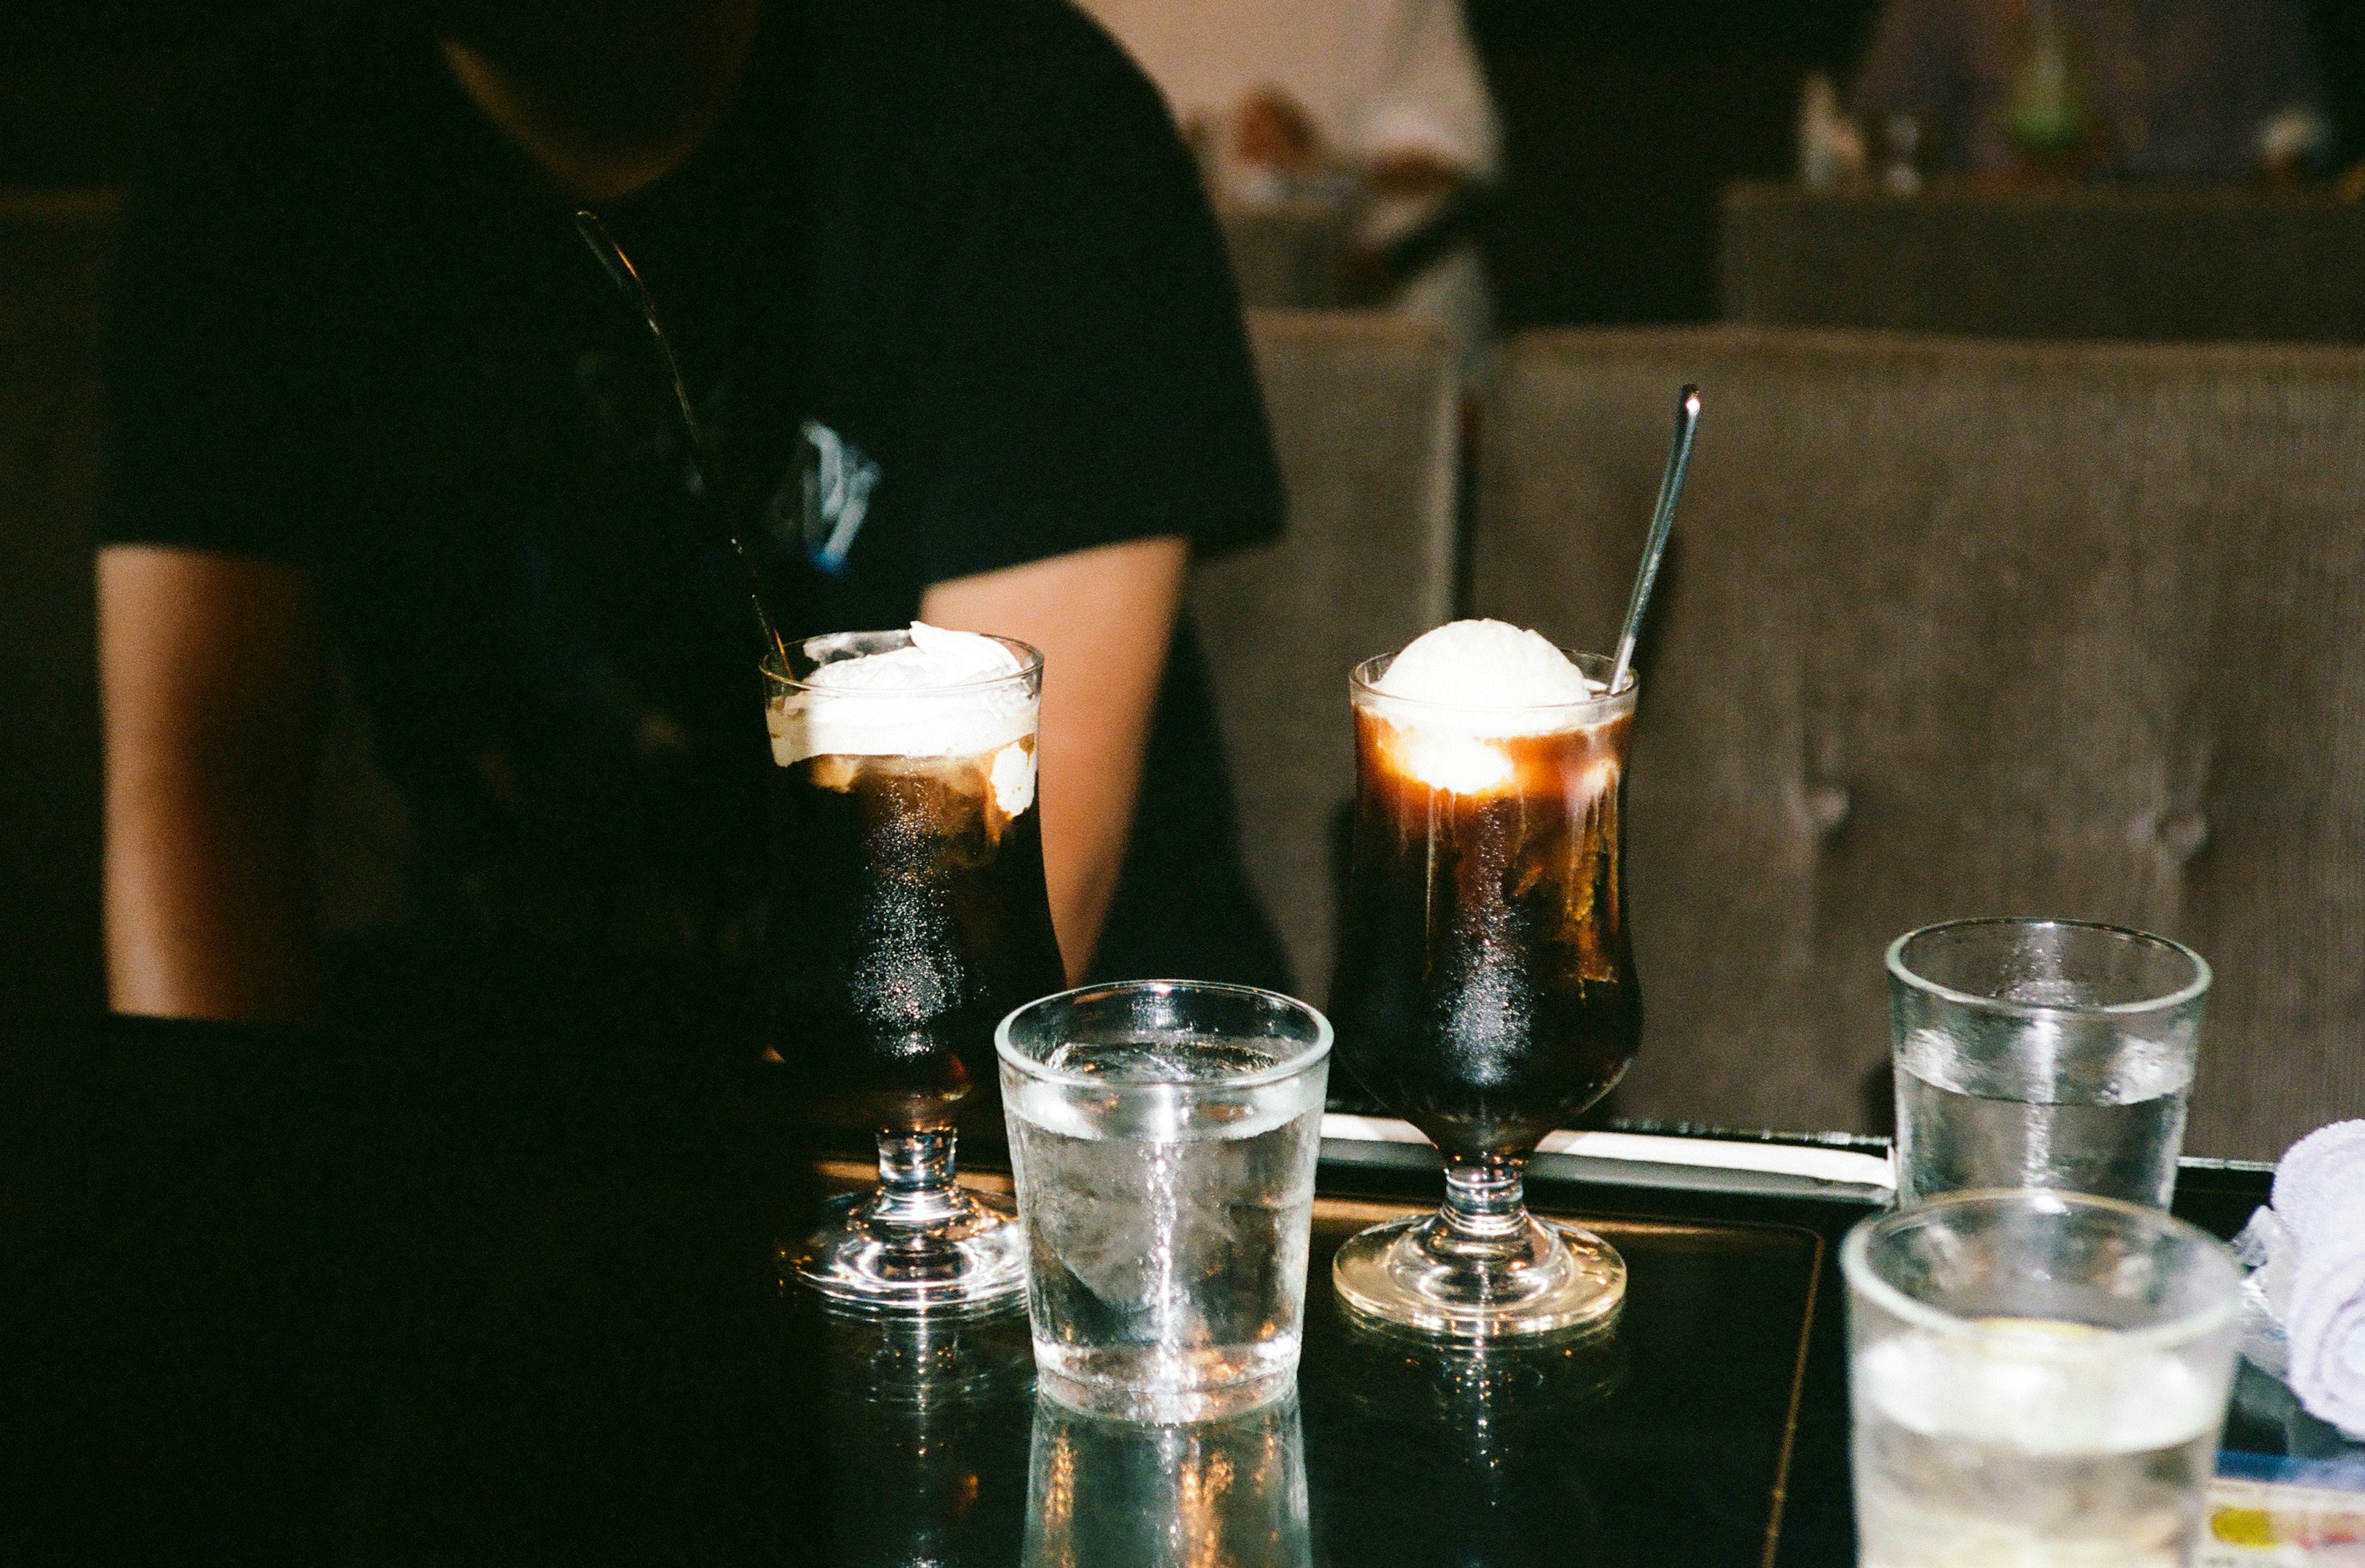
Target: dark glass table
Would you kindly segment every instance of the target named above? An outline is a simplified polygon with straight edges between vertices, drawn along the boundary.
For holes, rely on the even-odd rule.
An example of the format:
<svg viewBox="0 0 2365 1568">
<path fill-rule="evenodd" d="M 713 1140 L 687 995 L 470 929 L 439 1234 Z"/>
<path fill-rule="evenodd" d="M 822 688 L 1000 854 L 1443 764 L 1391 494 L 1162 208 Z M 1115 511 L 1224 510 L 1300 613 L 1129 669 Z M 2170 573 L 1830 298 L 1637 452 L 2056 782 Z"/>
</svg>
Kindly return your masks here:
<svg viewBox="0 0 2365 1568">
<path fill-rule="evenodd" d="M 1327 1284 L 1328 1252 L 1362 1225 L 1435 1201 L 1425 1149 L 1325 1146 L 1304 1367 L 1294 1404 L 1222 1429 L 1179 1436 L 1070 1419 L 1033 1398 L 1023 1313 L 910 1327 L 835 1315 L 779 1279 L 777 1253 L 824 1194 L 860 1179 L 864 1133 L 808 1124 L 780 1074 L 752 1064 L 586 1057 L 558 1047 L 420 1043 L 366 1047 L 268 1032 L 121 1022 L 0 1030 L 0 1342 L 12 1370 L 0 1423 L 0 1515 L 17 1562 L 208 1556 L 343 1563 L 626 1562 L 924 1563 L 1146 1562 L 1149 1538 L 1214 1543 L 1206 1560 L 1262 1562 L 1821 1564 L 1852 1562 L 1837 1240 L 1867 1204 L 1758 1180 L 1566 1182 L 1567 1162 L 1541 1159 L 1530 1191 L 1541 1211 L 1582 1217 L 1621 1249 L 1632 1272 L 1628 1310 L 1611 1340 L 1472 1360 L 1344 1324 Z M 2187 1170 L 2179 1206 L 2229 1233 L 2264 1193 L 2258 1172 Z M 964 1137 L 963 1167 L 989 1182 L 1003 1167 L 990 1123 Z"/>
</svg>

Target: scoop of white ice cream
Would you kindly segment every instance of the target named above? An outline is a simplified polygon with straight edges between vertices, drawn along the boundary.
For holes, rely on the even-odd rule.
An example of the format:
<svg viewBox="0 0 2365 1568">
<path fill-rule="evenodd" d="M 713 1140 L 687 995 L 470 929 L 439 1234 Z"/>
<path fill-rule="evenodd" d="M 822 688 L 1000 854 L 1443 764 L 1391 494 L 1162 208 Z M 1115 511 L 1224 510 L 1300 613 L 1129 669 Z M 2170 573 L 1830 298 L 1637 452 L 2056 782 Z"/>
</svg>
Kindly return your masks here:
<svg viewBox="0 0 2365 1568">
<path fill-rule="evenodd" d="M 1392 662 L 1374 688 L 1384 695 L 1465 709 L 1512 709 L 1585 702 L 1603 692 L 1603 685 L 1585 676 L 1574 662 L 1539 633 L 1491 619 L 1451 622 L 1415 639 Z"/>
<path fill-rule="evenodd" d="M 782 767 L 814 756 L 982 756 L 1021 741 L 1035 730 L 1037 699 L 1017 677 L 1023 666 L 1015 655 L 994 638 L 913 622 L 909 645 L 890 651 L 835 659 L 820 665 L 799 689 L 775 700 L 767 712 L 774 759 Z M 1026 791 L 1031 797 L 1032 747 L 1026 747 Z M 1003 792 L 1015 794 L 1018 779 L 996 778 Z"/>
<path fill-rule="evenodd" d="M 1512 788 L 1517 774 L 1513 759 L 1496 741 L 1558 733 L 1578 727 L 1568 707 L 1595 700 L 1605 689 L 1539 633 L 1493 620 L 1464 620 L 1436 628 L 1413 641 L 1395 658 L 1373 688 L 1381 700 L 1373 705 L 1393 728 L 1384 747 L 1395 768 L 1434 788 L 1476 797 Z"/>
<path fill-rule="evenodd" d="M 998 639 L 976 633 L 938 628 L 915 620 L 909 628 L 910 644 L 890 651 L 834 659 L 817 666 L 804 684 L 830 690 L 925 690 L 962 685 L 1017 674 L 1023 666 L 1017 657 Z"/>
</svg>

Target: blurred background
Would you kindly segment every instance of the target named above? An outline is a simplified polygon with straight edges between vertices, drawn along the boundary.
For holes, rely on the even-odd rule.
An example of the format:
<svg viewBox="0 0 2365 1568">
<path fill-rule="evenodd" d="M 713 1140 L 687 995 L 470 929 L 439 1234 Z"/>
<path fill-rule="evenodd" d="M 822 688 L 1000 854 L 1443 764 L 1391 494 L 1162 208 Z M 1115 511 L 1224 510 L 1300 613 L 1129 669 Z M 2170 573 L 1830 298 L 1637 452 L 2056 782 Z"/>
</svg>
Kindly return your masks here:
<svg viewBox="0 0 2365 1568">
<path fill-rule="evenodd" d="M 1867 0 L 1468 0 L 1467 17 L 1504 129 L 1507 180 L 1481 226 L 1505 329 L 1550 324 L 1709 320 L 1716 315 L 1717 195 L 1731 181 L 1787 176 L 1796 165 L 1801 82 L 1820 71 L 1844 84 L 1866 46 L 1878 6 Z M 207 56 L 276 21 L 314 14 L 332 0 L 222 0 L 196 6 L 172 0 L 22 0 L 0 9 L 0 187 L 119 185 L 128 176 L 142 112 Z M 2342 0 L 2311 0 L 2336 141 L 2326 166 L 2342 170 L 2365 158 L 2365 7 Z"/>
<path fill-rule="evenodd" d="M 2326 1116 L 2365 1108 L 2365 5 L 2341 0 L 1901 0 L 1891 16 L 2019 17 L 1982 65 L 2018 143 L 1985 171 L 1947 166 L 1961 140 L 1864 96 L 1880 0 L 1485 0 L 1238 5 L 1234 60 L 1266 69 L 1265 30 L 1323 38 L 1319 17 L 1427 16 L 1446 80 L 1433 142 L 1457 167 L 1396 170 L 1430 209 L 1361 230 L 1359 177 L 1386 202 L 1385 148 L 1320 147 L 1321 101 L 1242 118 L 1285 156 L 1243 170 L 1243 131 L 1185 120 L 1224 220 L 1290 502 L 1286 539 L 1200 565 L 1191 603 L 1203 636 L 1229 651 L 1215 699 L 1235 769 L 1247 868 L 1317 1003 L 1330 975 L 1351 763 L 1339 671 L 1455 614 L 1489 614 L 1595 647 L 1617 623 L 1681 382 L 1709 389 L 1699 458 L 1647 643 L 1630 805 L 1636 943 L 1651 1005 L 1643 1057 L 1609 1109 L 1631 1122 L 1876 1132 L 1889 1114 L 1884 944 L 1916 924 L 1972 913 L 2041 912 L 2143 926 L 2192 943 L 2219 969 L 2188 1152 L 2269 1159 Z M 14 0 L 0 16 L 0 1015 L 98 1008 L 98 747 L 89 574 L 98 482 L 99 324 L 115 212 L 148 110 L 242 39 L 353 0 Z M 2211 180 L 2105 178 L 2191 99 L 2163 82 L 2257 77 L 2270 12 L 2317 57 L 2304 155 L 2278 167 L 2229 112 Z M 324 910 L 366 910 L 375 895 L 340 847 L 374 845 L 367 772 L 332 726 L 318 823 Z M 2152 76 L 2090 57 L 2065 73 L 2042 34 L 2053 18 L 2102 17 L 2173 61 Z M 1369 262 L 1392 257 L 1403 290 L 1471 258 L 1479 327 L 1386 298 Z M 1204 42 L 1164 0 L 1090 0 L 1145 58 Z M 1166 58 L 1170 101 L 1197 91 L 1191 60 Z"/>
</svg>

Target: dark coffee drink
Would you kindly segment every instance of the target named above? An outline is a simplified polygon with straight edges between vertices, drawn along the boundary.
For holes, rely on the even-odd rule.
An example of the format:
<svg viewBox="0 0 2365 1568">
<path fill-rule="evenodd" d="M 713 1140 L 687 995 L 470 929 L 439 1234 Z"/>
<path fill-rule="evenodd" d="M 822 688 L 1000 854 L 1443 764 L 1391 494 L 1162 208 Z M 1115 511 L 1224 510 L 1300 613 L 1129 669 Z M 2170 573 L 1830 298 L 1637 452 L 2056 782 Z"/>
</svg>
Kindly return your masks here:
<svg viewBox="0 0 2365 1568">
<path fill-rule="evenodd" d="M 1035 785 L 1038 674 L 998 640 L 920 626 L 913 631 L 816 639 L 797 651 L 813 662 L 802 679 L 775 679 L 768 715 L 776 763 L 771 805 L 769 968 L 773 1050 L 820 1096 L 908 1131 L 951 1126 L 954 1111 L 992 1058 L 992 1030 L 1006 1013 L 1065 983 L 1048 902 Z"/>
<path fill-rule="evenodd" d="M 1631 714 L 1605 702 L 1596 722 L 1537 734 L 1472 734 L 1458 712 L 1357 690 L 1358 793 L 1351 884 L 1332 1001 L 1339 1062 L 1375 1101 L 1410 1121 L 1451 1157 L 1474 1159 L 1521 1152 L 1608 1093 L 1633 1061 L 1642 1015 L 1622 902 L 1620 809 Z"/>
<path fill-rule="evenodd" d="M 1437 1214 L 1386 1222 L 1351 1238 L 1332 1257 L 1332 1278 L 1351 1317 L 1460 1339 L 1599 1329 L 1613 1322 L 1625 1294 L 1625 1266 L 1611 1247 L 1579 1227 L 1536 1218 L 1524 1204 L 1523 1164 L 1541 1138 L 1609 1092 L 1635 1056 L 1641 1022 L 1620 882 L 1622 777 L 1637 689 L 1630 678 L 1610 693 L 1608 661 L 1560 650 L 1531 630 L 1482 619 L 1452 622 L 1356 669 L 1350 682 L 1359 752 L 1352 879 L 1332 1001 L 1339 1060 L 1382 1106 L 1411 1121 L 1443 1154 L 1446 1199 Z"/>
<path fill-rule="evenodd" d="M 1064 980 L 1045 891 L 1039 815 L 1032 801 L 1014 815 L 1003 812 L 992 784 L 992 757 L 807 756 L 777 774 L 772 810 L 774 1036 L 776 1052 L 833 1097 L 852 1097 L 888 1126 L 948 1126 L 975 1073 L 992 1060 L 992 1029 L 1015 1006 L 1060 989 Z"/>
<path fill-rule="evenodd" d="M 767 717 L 776 767 L 769 850 L 773 917 L 768 935 L 773 1051 L 822 1102 L 867 1117 L 878 1131 L 880 1184 L 869 1192 L 831 1200 L 815 1232 L 779 1254 L 783 1270 L 832 1298 L 893 1312 L 978 1305 L 1024 1292 L 1026 1241 L 1009 1201 L 956 1184 L 954 1114 L 992 1057 L 994 1030 L 1004 1014 L 1065 983 L 1048 904 L 1036 791 L 1041 654 L 1021 643 L 913 622 L 906 631 L 832 634 L 791 645 L 769 665 Z"/>
</svg>

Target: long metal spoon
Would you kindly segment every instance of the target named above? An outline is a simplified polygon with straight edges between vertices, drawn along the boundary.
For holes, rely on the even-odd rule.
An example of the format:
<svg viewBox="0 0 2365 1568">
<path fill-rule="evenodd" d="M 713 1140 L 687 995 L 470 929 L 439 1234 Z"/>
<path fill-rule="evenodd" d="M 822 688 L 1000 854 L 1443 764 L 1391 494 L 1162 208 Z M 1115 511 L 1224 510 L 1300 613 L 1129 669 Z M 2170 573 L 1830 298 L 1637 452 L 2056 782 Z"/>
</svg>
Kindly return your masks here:
<svg viewBox="0 0 2365 1568">
<path fill-rule="evenodd" d="M 669 338 L 662 325 L 655 302 L 633 265 L 594 211 L 586 208 L 574 213 L 576 230 L 618 288 L 635 308 L 645 323 L 670 379 L 680 420 L 689 442 L 692 472 L 701 495 L 713 509 L 747 588 L 758 624 L 768 647 L 779 656 L 784 673 L 789 673 L 785 644 L 764 600 L 762 580 L 751 556 L 730 519 L 727 506 L 711 478 L 718 471 Z"/>
<path fill-rule="evenodd" d="M 1631 597 L 1606 693 L 1616 693 L 1626 680 L 1648 601 L 1664 558 L 1685 480 L 1700 409 L 1700 397 L 1698 386 L 1687 385 L 1681 388 L 1673 437 L 1651 527 Z"/>
</svg>

